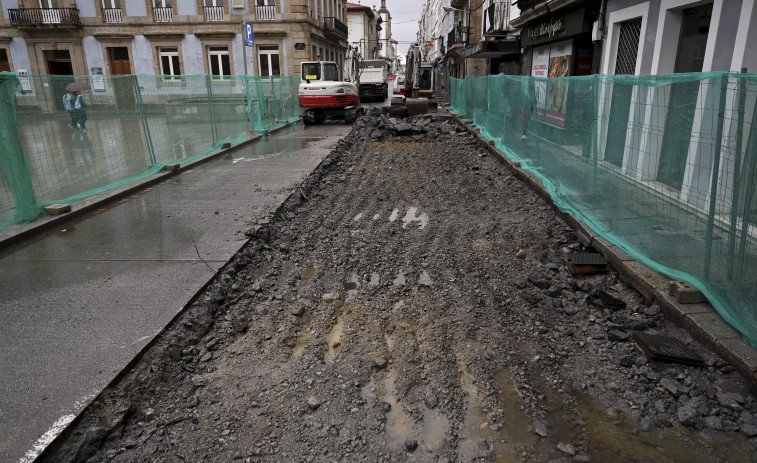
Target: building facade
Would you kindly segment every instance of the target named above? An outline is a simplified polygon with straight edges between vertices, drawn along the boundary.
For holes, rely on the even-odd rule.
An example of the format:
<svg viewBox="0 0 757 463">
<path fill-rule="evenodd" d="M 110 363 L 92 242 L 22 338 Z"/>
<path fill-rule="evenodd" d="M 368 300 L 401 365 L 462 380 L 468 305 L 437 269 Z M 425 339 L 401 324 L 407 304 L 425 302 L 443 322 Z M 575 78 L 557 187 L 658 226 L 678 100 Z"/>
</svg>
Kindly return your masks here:
<svg viewBox="0 0 757 463">
<path fill-rule="evenodd" d="M 347 45 L 346 1 L 340 0 L 186 0 L 1 0 L 0 33 L 0 69 L 24 74 L 77 75 L 124 75 L 129 74 L 184 75 L 209 74 L 218 76 L 239 75 L 275 76 L 299 74 L 299 62 L 320 58 L 342 62 Z M 246 46 L 243 22 L 251 22 L 254 46 Z"/>
<path fill-rule="evenodd" d="M 359 49 L 361 57 L 368 59 L 372 59 L 377 57 L 379 52 L 379 39 L 377 27 L 379 16 L 375 10 L 367 6 L 348 2 L 346 5 L 347 9 L 348 41 L 352 46 Z"/>
</svg>

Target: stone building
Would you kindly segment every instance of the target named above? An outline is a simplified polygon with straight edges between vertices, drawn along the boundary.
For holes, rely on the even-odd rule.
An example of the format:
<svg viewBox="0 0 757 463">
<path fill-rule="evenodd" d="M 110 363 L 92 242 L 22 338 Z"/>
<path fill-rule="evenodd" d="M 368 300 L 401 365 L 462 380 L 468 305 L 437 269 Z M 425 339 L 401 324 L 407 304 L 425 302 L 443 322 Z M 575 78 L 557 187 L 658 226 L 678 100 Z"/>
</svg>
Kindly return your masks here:
<svg viewBox="0 0 757 463">
<path fill-rule="evenodd" d="M 379 17 L 376 11 L 368 6 L 349 2 L 346 4 L 347 9 L 348 39 L 349 43 L 358 49 L 362 57 L 366 59 L 370 59 L 378 57 L 379 47 L 377 24 Z"/>
<path fill-rule="evenodd" d="M 219 76 L 237 75 L 282 76 L 299 74 L 300 61 L 318 59 L 342 62 L 347 45 L 346 4 L 343 0 L 196 0 L 0 0 L 0 69 L 24 74 L 77 75 L 185 75 L 208 74 Z M 245 22 L 252 25 L 253 46 L 245 46 L 246 33 Z"/>
</svg>

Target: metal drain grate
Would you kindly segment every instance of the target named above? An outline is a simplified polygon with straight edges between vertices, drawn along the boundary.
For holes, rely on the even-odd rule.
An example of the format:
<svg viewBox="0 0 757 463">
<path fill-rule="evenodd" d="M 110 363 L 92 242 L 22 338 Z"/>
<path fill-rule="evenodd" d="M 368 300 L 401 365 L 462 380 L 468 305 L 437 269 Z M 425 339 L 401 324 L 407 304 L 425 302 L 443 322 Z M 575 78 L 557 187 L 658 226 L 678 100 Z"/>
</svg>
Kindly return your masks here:
<svg viewBox="0 0 757 463">
<path fill-rule="evenodd" d="M 568 261 L 571 272 L 577 274 L 584 274 L 606 272 L 609 270 L 608 265 L 600 253 L 576 253 L 569 257 Z"/>
<path fill-rule="evenodd" d="M 633 338 L 640 349 L 652 359 L 667 362 L 674 362 L 697 366 L 704 366 L 704 360 L 695 353 L 691 351 L 687 345 L 675 338 L 665 336 L 642 333 L 634 333 Z"/>
</svg>

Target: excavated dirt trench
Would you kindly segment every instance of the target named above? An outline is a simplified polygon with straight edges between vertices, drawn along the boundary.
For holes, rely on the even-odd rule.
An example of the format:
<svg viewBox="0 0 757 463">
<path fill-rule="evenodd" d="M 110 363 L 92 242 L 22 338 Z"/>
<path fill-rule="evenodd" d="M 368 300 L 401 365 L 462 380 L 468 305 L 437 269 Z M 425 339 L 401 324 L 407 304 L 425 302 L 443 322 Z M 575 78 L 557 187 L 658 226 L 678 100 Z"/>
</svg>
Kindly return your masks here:
<svg viewBox="0 0 757 463">
<path fill-rule="evenodd" d="M 416 462 L 719 461 L 755 461 L 756 407 L 744 381 L 728 364 L 700 347 L 613 273 L 575 278 L 565 265 L 569 254 L 585 250 L 561 216 L 455 120 L 439 114 L 397 120 L 375 110 L 357 122 L 353 130 L 269 222 L 251 227 L 252 240 L 120 381 L 101 395 L 76 424 L 43 455 L 42 461 L 183 462 L 251 461 L 256 462 Z M 648 361 L 625 336 L 635 331 L 676 335 L 708 361 L 700 368 Z"/>
</svg>

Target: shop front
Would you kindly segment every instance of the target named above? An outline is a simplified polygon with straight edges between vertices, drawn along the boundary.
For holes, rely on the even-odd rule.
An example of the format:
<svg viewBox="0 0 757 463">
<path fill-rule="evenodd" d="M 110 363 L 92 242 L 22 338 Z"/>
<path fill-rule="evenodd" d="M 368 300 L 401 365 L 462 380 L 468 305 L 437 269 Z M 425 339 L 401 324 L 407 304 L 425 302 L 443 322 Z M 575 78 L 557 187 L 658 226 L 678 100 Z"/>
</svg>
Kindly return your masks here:
<svg viewBox="0 0 757 463">
<path fill-rule="evenodd" d="M 541 137 L 560 139 L 575 146 L 586 146 L 587 140 L 565 140 L 571 137 L 571 133 L 586 133 L 582 130 L 570 130 L 586 123 L 586 113 L 592 108 L 584 107 L 593 100 L 593 95 L 581 95 L 582 92 L 591 91 L 591 87 L 564 77 L 592 75 L 592 69 L 594 45 L 592 39 L 592 24 L 596 19 L 592 2 L 586 2 L 576 8 L 563 10 L 539 16 L 522 25 L 521 39 L 524 64 L 523 74 L 537 78 L 532 81 L 531 90 L 531 118 L 538 122 Z"/>
</svg>

